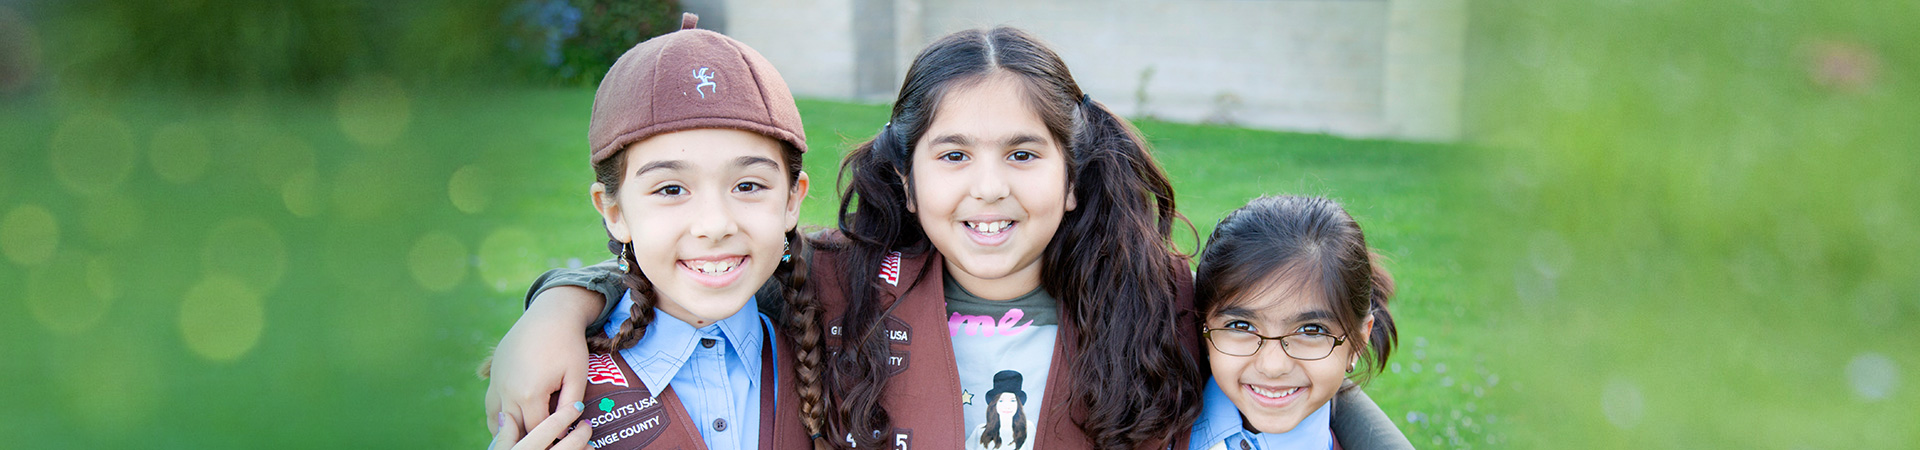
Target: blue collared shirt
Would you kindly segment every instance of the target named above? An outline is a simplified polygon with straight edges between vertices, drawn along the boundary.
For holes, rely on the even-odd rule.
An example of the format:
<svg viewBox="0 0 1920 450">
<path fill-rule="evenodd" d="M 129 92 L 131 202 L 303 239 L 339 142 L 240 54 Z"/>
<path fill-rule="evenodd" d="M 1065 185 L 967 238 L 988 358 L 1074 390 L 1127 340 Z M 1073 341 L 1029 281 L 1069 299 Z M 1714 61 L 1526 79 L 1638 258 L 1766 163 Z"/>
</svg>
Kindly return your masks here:
<svg viewBox="0 0 1920 450">
<path fill-rule="evenodd" d="M 751 298 L 739 312 L 705 327 L 697 328 L 656 308 L 653 322 L 648 325 L 642 338 L 634 346 L 618 352 L 655 397 L 670 385 L 709 448 L 714 450 L 753 449 L 759 444 L 760 389 L 778 387 L 761 385 L 762 345 L 773 330 L 771 321 L 757 310 L 757 300 Z M 634 304 L 629 290 L 614 310 L 605 327 L 606 334 L 611 337 L 627 319 Z M 712 340 L 713 346 L 702 345 L 707 340 Z M 777 348 L 764 348 L 770 352 L 777 352 Z M 776 379 L 766 383 L 778 384 Z"/>
<path fill-rule="evenodd" d="M 1285 433 L 1259 433 L 1244 429 L 1242 416 L 1237 408 L 1220 388 L 1216 380 L 1210 378 L 1206 384 L 1207 388 L 1203 397 L 1202 414 L 1194 426 L 1189 450 L 1204 450 L 1222 445 L 1229 450 L 1315 450 L 1331 448 L 1333 441 L 1330 425 L 1331 411 L 1333 401 L 1329 401 L 1308 416 L 1297 426 Z"/>
</svg>

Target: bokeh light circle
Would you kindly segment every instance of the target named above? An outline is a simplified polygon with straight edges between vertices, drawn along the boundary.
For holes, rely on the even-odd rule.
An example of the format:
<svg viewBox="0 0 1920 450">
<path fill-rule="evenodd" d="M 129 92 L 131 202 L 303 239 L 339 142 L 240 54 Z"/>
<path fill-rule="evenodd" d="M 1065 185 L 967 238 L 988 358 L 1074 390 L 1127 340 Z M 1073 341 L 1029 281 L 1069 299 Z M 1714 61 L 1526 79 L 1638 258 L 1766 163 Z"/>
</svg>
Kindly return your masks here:
<svg viewBox="0 0 1920 450">
<path fill-rule="evenodd" d="M 347 366 L 367 375 L 411 374 L 416 372 L 406 367 L 422 362 L 421 355 L 432 352 L 426 348 L 428 339 L 422 339 L 423 331 L 445 326 L 445 322 L 429 311 L 429 303 L 409 289 L 406 293 L 391 296 L 374 293 L 356 301 L 363 310 L 378 309 L 378 314 L 340 314 L 320 320 L 331 320 L 332 333 L 329 351 L 335 352 L 330 360 Z"/>
<path fill-rule="evenodd" d="M 135 164 L 138 152 L 131 129 L 119 119 L 99 114 L 78 114 L 63 120 L 54 133 L 50 145 L 50 161 L 55 177 L 67 188 L 77 193 L 90 195 L 112 191 L 126 179 Z"/>
<path fill-rule="evenodd" d="M 1856 394 L 1867 401 L 1877 401 L 1886 399 L 1896 392 L 1900 383 L 1898 366 L 1893 360 L 1881 354 L 1873 352 L 1865 352 L 1854 357 L 1846 368 L 1846 375 Z"/>
<path fill-rule="evenodd" d="M 62 254 L 49 263 L 30 272 L 26 282 L 27 307 L 35 321 L 53 331 L 63 333 L 80 333 L 93 329 L 110 308 L 112 301 L 110 296 L 100 295 L 102 290 L 112 291 L 111 286 L 99 286 L 93 273 L 101 269 L 93 267 L 85 257 L 71 254 Z"/>
<path fill-rule="evenodd" d="M 96 196 L 87 199 L 81 222 L 86 235 L 96 242 L 106 244 L 116 244 L 126 242 L 139 236 L 142 224 L 146 223 L 145 210 L 139 202 L 133 201 L 125 194 L 115 193 Z"/>
<path fill-rule="evenodd" d="M 151 428 L 151 417 L 169 390 L 167 370 L 157 370 L 168 365 L 155 355 L 163 354 L 152 339 L 136 332 L 108 328 L 88 333 L 84 344 L 60 343 L 56 352 L 76 352 L 78 357 L 59 360 L 51 373 L 57 373 L 66 395 L 56 407 L 68 410 L 83 433 L 123 433 Z M 127 370 L 140 367 L 145 370 Z"/>
<path fill-rule="evenodd" d="M 1602 411 L 1606 419 L 1615 426 L 1622 429 L 1632 429 L 1640 420 L 1644 413 L 1645 404 L 1641 389 L 1638 385 L 1623 379 L 1615 379 L 1608 382 L 1603 388 L 1601 394 L 1601 403 Z"/>
<path fill-rule="evenodd" d="M 188 122 L 181 122 L 164 126 L 154 132 L 150 146 L 149 160 L 155 172 L 163 179 L 173 183 L 184 184 L 196 181 L 204 174 L 211 157 L 212 140 L 201 126 Z"/>
<path fill-rule="evenodd" d="M 260 295 L 236 278 L 223 275 L 213 275 L 188 288 L 180 307 L 178 321 L 182 336 L 190 350 L 204 358 L 215 361 L 229 361 L 244 355 L 256 345 L 264 326 L 264 306 Z"/>
<path fill-rule="evenodd" d="M 452 236 L 442 232 L 434 231 L 426 234 L 416 241 L 409 253 L 409 267 L 415 281 L 425 289 L 435 292 L 445 292 L 456 286 L 466 276 L 469 258 L 468 251 L 464 244 Z"/>
<path fill-rule="evenodd" d="M 1535 271 L 1548 278 L 1555 279 L 1566 273 L 1574 261 L 1574 253 L 1573 246 L 1563 237 L 1559 234 L 1551 231 L 1541 231 L 1534 234 L 1530 240 L 1528 259 Z"/>
<path fill-rule="evenodd" d="M 405 132 L 410 120 L 410 102 L 405 91 L 395 79 L 381 76 L 368 76 L 354 81 L 340 93 L 336 111 L 341 130 L 356 143 L 368 146 L 384 145 L 392 142 Z"/>
<path fill-rule="evenodd" d="M 311 145 L 298 137 L 288 134 L 278 134 L 267 138 L 256 148 L 249 149 L 256 176 L 264 186 L 277 188 L 283 186 L 292 175 L 317 171 L 315 151 Z"/>
<path fill-rule="evenodd" d="M 467 165 L 457 170 L 450 179 L 448 185 L 448 193 L 451 201 L 458 210 L 469 214 L 476 214 L 484 211 L 490 201 L 488 181 L 489 174 L 477 165 Z"/>
<path fill-rule="evenodd" d="M 318 176 L 315 171 L 310 170 L 288 175 L 281 187 L 281 195 L 284 205 L 290 213 L 297 217 L 310 218 L 320 214 L 325 204 L 321 197 Z"/>
<path fill-rule="evenodd" d="M 118 280 L 122 274 L 117 272 L 118 266 L 111 257 L 104 255 L 95 255 L 86 261 L 85 285 L 92 294 L 107 301 L 111 301 L 117 298 L 120 292 Z"/>
<path fill-rule="evenodd" d="M 367 159 L 350 163 L 344 167 L 332 178 L 331 185 L 332 211 L 343 217 L 353 219 L 370 219 L 393 214 L 411 199 L 407 198 L 403 177 L 408 176 L 408 172 L 386 160 Z"/>
<path fill-rule="evenodd" d="M 45 208 L 34 204 L 25 204 L 16 207 L 6 213 L 5 217 L 0 217 L 0 251 L 10 261 L 17 264 L 30 266 L 41 264 L 53 255 L 58 248 L 60 236 L 56 218 Z"/>
<path fill-rule="evenodd" d="M 535 277 L 542 273 L 544 267 L 536 260 L 534 249 L 538 247 L 534 236 L 529 232 L 515 228 L 501 228 L 490 233 L 482 242 L 478 251 L 478 268 L 483 281 L 491 288 L 498 292 L 511 292 L 522 288 Z"/>
<path fill-rule="evenodd" d="M 286 269 L 287 261 L 286 249 L 279 232 L 262 220 L 251 218 L 237 218 L 224 221 L 210 232 L 202 249 L 202 263 L 206 273 L 213 275 L 225 275 L 253 282 L 249 287 L 262 294 L 269 292 L 278 285 Z"/>
</svg>

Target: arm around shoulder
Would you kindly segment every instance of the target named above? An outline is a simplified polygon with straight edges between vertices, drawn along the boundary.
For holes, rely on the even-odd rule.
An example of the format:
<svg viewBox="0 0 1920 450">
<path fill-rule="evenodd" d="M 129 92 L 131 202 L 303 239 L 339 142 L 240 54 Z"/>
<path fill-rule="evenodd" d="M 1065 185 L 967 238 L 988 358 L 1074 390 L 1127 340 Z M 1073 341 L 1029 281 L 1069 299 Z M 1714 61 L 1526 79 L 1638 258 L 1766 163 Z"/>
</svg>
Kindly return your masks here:
<svg viewBox="0 0 1920 450">
<path fill-rule="evenodd" d="M 1333 431 L 1342 448 L 1348 450 L 1410 450 L 1415 448 L 1385 413 L 1357 385 L 1339 393 L 1336 399 L 1332 424 Z"/>
<path fill-rule="evenodd" d="M 615 260 L 609 259 L 594 265 L 575 269 L 559 268 L 549 270 L 534 281 L 526 296 L 525 305 L 528 310 L 532 309 L 538 299 L 549 299 L 553 301 L 582 302 L 598 310 L 592 321 L 585 327 L 586 334 L 591 334 L 601 328 L 627 288 Z M 554 288 L 568 286 L 581 288 L 577 290 L 562 289 L 556 292 L 548 292 Z"/>
</svg>

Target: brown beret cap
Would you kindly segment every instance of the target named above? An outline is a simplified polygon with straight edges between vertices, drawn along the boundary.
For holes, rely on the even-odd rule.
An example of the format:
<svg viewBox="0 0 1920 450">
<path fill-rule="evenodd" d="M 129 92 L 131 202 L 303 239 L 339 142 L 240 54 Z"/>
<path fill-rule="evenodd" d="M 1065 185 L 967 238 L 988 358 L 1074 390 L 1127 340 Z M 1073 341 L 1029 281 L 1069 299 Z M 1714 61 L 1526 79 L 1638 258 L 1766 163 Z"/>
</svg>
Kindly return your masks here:
<svg viewBox="0 0 1920 450">
<path fill-rule="evenodd" d="M 684 13 L 681 29 L 644 41 L 623 54 L 609 70 L 596 91 L 588 136 L 592 163 L 598 163 L 632 143 L 660 134 L 698 128 L 727 128 L 751 131 L 791 144 L 803 153 L 808 148 L 796 104 L 786 83 L 772 65 L 757 52 L 741 42 L 712 31 L 696 29 L 697 16 Z"/>
</svg>

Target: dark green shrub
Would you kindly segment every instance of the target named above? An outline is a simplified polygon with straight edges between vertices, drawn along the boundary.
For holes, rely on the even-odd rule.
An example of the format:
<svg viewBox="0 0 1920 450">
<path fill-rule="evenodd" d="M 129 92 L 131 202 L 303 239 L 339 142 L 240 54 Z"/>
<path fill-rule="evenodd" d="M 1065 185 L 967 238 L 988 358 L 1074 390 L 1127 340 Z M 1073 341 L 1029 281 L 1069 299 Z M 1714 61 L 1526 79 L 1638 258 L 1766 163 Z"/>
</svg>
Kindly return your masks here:
<svg viewBox="0 0 1920 450">
<path fill-rule="evenodd" d="M 675 0 L 524 0 L 509 7 L 505 16 L 506 25 L 512 32 L 505 45 L 514 55 L 514 60 L 531 79 L 569 85 L 595 85 L 616 59 L 634 45 L 649 38 L 678 29 L 680 8 Z"/>
</svg>

